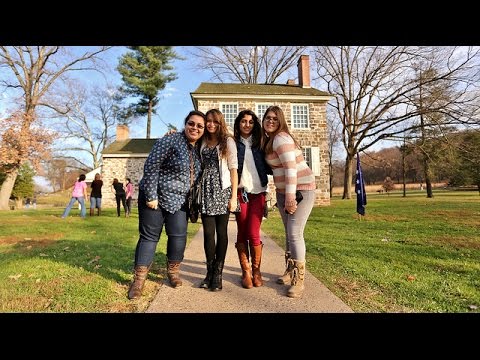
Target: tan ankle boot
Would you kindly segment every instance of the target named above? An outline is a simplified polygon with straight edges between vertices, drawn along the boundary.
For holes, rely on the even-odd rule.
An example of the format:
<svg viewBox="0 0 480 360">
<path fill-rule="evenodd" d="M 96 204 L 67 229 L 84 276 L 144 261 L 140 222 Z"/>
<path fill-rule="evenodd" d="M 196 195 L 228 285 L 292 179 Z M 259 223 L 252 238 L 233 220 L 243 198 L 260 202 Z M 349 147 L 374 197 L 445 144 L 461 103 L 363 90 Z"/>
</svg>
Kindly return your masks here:
<svg viewBox="0 0 480 360">
<path fill-rule="evenodd" d="M 128 293 L 128 297 L 130 300 L 138 298 L 142 295 L 143 288 L 148 275 L 149 269 L 149 267 L 145 266 L 135 266 L 134 271 L 134 278 L 130 286 Z"/>
<path fill-rule="evenodd" d="M 289 252 L 285 252 L 285 264 L 286 268 L 284 274 L 278 278 L 277 278 L 276 282 L 279 284 L 286 285 L 290 285 L 291 279 L 291 273 L 293 269 L 293 261 L 291 258 L 291 253 Z"/>
<path fill-rule="evenodd" d="M 260 269 L 262 254 L 263 243 L 260 244 L 256 246 L 250 245 L 250 248 L 252 260 L 252 270 L 253 286 L 258 287 L 262 286 L 263 285 L 263 281 Z"/>
<path fill-rule="evenodd" d="M 305 265 L 305 261 L 293 260 L 294 264 L 291 280 L 291 285 L 287 293 L 288 297 L 296 298 L 301 297 L 304 291 L 304 287 Z"/>
<path fill-rule="evenodd" d="M 167 270 L 167 275 L 170 283 L 173 288 L 178 288 L 176 287 L 182 286 L 182 281 L 179 276 L 179 270 L 181 262 L 177 261 L 168 261 Z"/>
<path fill-rule="evenodd" d="M 253 287 L 252 280 L 252 274 L 249 262 L 249 253 L 247 244 L 238 242 L 234 245 L 237 249 L 240 264 L 242 271 L 242 287 L 249 289 Z"/>
</svg>

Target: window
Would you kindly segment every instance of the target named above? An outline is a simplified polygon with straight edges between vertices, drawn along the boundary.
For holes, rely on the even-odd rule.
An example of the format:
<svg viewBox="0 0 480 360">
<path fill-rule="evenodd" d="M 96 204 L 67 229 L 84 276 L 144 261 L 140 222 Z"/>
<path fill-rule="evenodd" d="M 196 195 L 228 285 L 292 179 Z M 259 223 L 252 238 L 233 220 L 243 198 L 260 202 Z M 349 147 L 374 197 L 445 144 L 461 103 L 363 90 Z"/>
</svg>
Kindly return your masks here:
<svg viewBox="0 0 480 360">
<path fill-rule="evenodd" d="M 255 112 L 257 116 L 258 117 L 260 122 L 262 121 L 263 117 L 263 116 L 265 112 L 268 107 L 273 105 L 274 104 L 262 103 L 257 103 L 256 106 L 256 110 Z"/>
<path fill-rule="evenodd" d="M 220 111 L 223 113 L 227 126 L 233 129 L 235 119 L 238 114 L 238 104 L 236 103 L 222 103 L 220 107 Z"/>
<path fill-rule="evenodd" d="M 320 176 L 320 165 L 319 152 L 319 148 L 317 147 L 303 147 L 302 152 L 303 152 L 303 156 L 307 164 L 312 170 L 314 176 Z"/>
<path fill-rule="evenodd" d="M 309 129 L 309 122 L 308 105 L 296 104 L 295 105 L 291 105 L 291 109 L 292 117 L 291 122 L 293 130 L 294 129 Z"/>
</svg>

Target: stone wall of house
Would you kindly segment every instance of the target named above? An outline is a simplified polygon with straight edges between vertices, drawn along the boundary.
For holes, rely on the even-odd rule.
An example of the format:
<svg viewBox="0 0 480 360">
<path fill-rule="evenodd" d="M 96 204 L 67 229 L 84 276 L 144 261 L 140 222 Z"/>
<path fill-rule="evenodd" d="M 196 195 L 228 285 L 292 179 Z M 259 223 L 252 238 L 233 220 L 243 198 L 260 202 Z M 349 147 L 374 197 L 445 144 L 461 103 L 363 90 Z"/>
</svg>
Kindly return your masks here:
<svg viewBox="0 0 480 360">
<path fill-rule="evenodd" d="M 320 206 L 325 206 L 330 205 L 329 174 L 328 161 L 328 156 L 326 106 L 328 104 L 324 101 L 321 102 L 308 102 L 309 108 L 310 129 L 304 130 L 292 130 L 292 133 L 299 142 L 301 146 L 315 147 L 319 147 L 320 171 L 320 176 L 316 176 L 316 184 L 317 188 L 315 205 Z M 220 99 L 205 101 L 199 101 L 198 106 L 198 110 L 205 112 L 213 108 L 220 108 L 220 103 L 233 101 L 230 99 Z M 268 101 L 264 100 L 245 100 L 241 99 L 237 101 L 239 107 L 239 111 L 246 109 L 251 109 L 255 111 L 257 103 L 264 103 Z M 272 103 L 281 107 L 284 112 L 288 123 L 291 116 L 291 111 L 290 102 L 276 101 Z M 270 183 L 269 190 L 269 196 L 275 200 L 275 194 L 274 185 Z M 257 114 L 260 120 L 263 114 Z M 289 123 L 290 130 L 292 128 Z"/>
<path fill-rule="evenodd" d="M 102 189 L 102 207 L 116 207 L 115 194 L 112 185 L 114 177 L 125 184 L 126 184 L 126 178 L 130 178 L 132 183 L 134 184 L 134 192 L 133 196 L 132 207 L 137 207 L 138 185 L 143 175 L 143 167 L 147 157 L 103 157 L 102 174 L 102 179 L 104 182 Z"/>
</svg>

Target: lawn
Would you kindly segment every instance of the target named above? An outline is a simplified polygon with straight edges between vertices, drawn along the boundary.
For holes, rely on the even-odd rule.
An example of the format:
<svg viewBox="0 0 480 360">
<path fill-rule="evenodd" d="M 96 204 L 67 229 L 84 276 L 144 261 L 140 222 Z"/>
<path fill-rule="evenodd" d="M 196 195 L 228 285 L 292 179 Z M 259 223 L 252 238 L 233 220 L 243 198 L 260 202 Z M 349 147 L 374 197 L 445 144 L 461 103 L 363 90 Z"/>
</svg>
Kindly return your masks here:
<svg viewBox="0 0 480 360">
<path fill-rule="evenodd" d="M 331 206 L 314 208 L 307 224 L 305 235 L 307 247 L 307 269 L 356 312 L 434 312 L 457 313 L 480 312 L 480 197 L 477 192 L 459 192 L 435 191 L 433 199 L 427 199 L 424 192 L 410 192 L 405 199 L 401 193 L 383 194 L 369 194 L 366 216 L 360 219 L 355 212 L 355 199 L 344 200 L 334 196 Z M 73 209 L 67 220 L 60 219 L 63 207 L 0 212 L 0 312 L 143 312 L 155 295 L 165 275 L 165 238 L 163 234 L 142 299 L 130 302 L 126 296 L 132 273 L 134 249 L 138 238 L 138 216 L 135 209 L 131 218 L 117 217 L 114 209 L 105 209 L 100 217 L 79 218 L 79 210 Z M 284 240 L 282 224 L 277 211 L 273 211 L 262 225 L 262 230 L 282 246 Z M 189 236 L 190 240 L 202 224 L 189 224 Z"/>
</svg>

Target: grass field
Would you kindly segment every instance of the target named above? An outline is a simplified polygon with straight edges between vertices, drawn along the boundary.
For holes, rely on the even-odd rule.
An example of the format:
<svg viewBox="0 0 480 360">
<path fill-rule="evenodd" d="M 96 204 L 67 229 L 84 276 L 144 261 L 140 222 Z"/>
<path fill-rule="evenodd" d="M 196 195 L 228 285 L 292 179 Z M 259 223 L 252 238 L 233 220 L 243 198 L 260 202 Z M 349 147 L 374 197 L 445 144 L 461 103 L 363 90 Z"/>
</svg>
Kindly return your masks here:
<svg viewBox="0 0 480 360">
<path fill-rule="evenodd" d="M 384 194 L 368 194 L 367 215 L 360 220 L 355 211 L 355 199 L 344 200 L 334 196 L 331 206 L 314 208 L 307 225 L 305 236 L 307 247 L 307 269 L 357 312 L 442 312 L 455 313 L 480 312 L 480 197 L 477 192 L 451 192 L 436 190 L 432 199 L 427 199 L 424 193 L 410 191 L 404 199 L 400 193 Z M 157 291 L 165 274 L 165 237 L 161 240 L 142 300 L 131 302 L 125 296 L 132 276 L 133 256 L 138 236 L 138 217 L 135 210 L 131 218 L 117 217 L 114 209 L 106 209 L 100 217 L 88 217 L 83 221 L 78 215 L 78 210 L 72 209 L 69 219 L 59 219 L 64 207 L 50 207 L 38 200 L 41 207 L 36 210 L 0 211 L 0 312 L 143 312 Z M 277 211 L 273 211 L 261 229 L 283 247 L 283 228 Z M 189 224 L 189 239 L 195 234 L 201 224 Z"/>
</svg>

